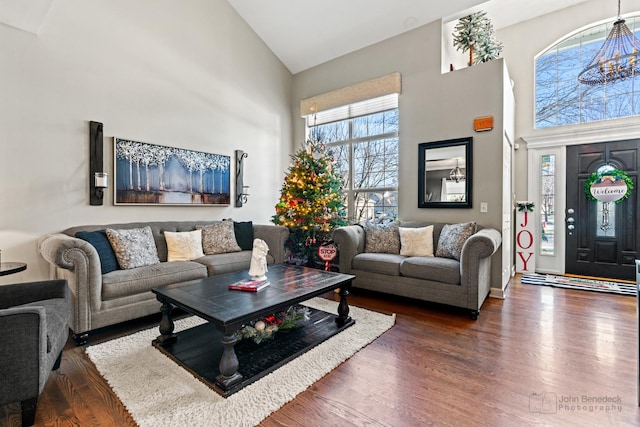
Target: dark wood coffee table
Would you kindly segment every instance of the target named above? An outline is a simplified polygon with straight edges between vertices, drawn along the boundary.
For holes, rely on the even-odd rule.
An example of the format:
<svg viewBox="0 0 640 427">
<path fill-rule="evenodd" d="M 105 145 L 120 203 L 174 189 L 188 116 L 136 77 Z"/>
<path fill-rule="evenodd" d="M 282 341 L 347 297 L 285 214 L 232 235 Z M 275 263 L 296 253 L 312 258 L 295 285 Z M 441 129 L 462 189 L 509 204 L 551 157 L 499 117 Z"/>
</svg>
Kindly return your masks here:
<svg viewBox="0 0 640 427">
<path fill-rule="evenodd" d="M 192 373 L 225 398 L 355 323 L 350 317 L 347 299 L 354 276 L 290 265 L 281 264 L 270 266 L 266 274 L 271 284 L 259 292 L 229 290 L 227 285 L 249 277 L 247 271 L 235 272 L 151 289 L 162 304 L 161 310 L 160 335 L 153 341 L 153 345 Z M 242 326 L 250 322 L 285 310 L 291 306 L 338 288 L 340 289 L 340 301 L 337 315 L 311 309 L 311 320 L 300 328 L 277 332 L 272 340 L 258 344 L 248 339 L 237 341 L 236 333 Z M 171 313 L 174 307 L 178 307 L 209 322 L 174 334 L 174 324 Z"/>
</svg>

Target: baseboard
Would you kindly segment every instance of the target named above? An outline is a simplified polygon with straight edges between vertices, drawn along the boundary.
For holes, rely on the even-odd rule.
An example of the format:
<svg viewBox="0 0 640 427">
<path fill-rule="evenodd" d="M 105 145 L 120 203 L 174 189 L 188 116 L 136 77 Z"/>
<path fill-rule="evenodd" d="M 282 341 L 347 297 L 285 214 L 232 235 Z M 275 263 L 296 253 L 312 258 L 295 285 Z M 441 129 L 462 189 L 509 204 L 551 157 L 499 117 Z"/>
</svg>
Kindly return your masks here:
<svg viewBox="0 0 640 427">
<path fill-rule="evenodd" d="M 497 288 L 493 288 L 493 286 L 490 290 L 489 297 L 494 298 L 503 299 L 507 298 L 506 297 L 505 289 Z"/>
</svg>

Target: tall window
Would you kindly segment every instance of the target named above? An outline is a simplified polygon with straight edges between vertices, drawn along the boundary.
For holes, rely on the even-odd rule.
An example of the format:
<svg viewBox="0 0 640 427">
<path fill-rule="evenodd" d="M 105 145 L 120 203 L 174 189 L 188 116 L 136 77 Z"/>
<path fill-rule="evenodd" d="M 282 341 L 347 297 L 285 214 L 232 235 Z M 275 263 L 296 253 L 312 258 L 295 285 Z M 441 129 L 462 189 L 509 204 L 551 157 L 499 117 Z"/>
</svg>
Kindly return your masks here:
<svg viewBox="0 0 640 427">
<path fill-rule="evenodd" d="M 367 220 L 395 219 L 398 215 L 398 121 L 397 93 L 323 112 L 307 117 L 307 126 L 310 137 L 322 142 L 332 151 L 344 182 L 344 200 L 350 222 L 355 223 Z"/>
<path fill-rule="evenodd" d="M 539 55 L 535 61 L 536 96 L 535 105 L 535 128 L 543 128 L 640 115 L 640 79 L 631 78 L 602 85 L 592 86 L 579 83 L 577 79 L 579 74 L 594 57 L 612 28 L 613 18 L 608 23 L 596 25 L 568 36 Z M 638 39 L 640 33 L 640 16 L 626 18 L 626 24 Z"/>
<path fill-rule="evenodd" d="M 555 251 L 555 241 L 554 237 L 555 221 L 554 203 L 555 197 L 555 155 L 543 155 L 541 158 L 541 168 L 540 172 L 541 188 L 540 213 L 541 211 L 541 234 L 540 255 L 554 255 Z"/>
</svg>

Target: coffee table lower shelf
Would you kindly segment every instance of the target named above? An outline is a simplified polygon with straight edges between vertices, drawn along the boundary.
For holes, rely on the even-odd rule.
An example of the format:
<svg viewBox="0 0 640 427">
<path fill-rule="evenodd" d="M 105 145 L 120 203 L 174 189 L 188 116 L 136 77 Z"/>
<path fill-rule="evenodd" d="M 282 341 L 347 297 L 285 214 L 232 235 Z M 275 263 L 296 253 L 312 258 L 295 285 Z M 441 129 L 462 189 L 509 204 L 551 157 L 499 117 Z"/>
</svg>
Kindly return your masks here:
<svg viewBox="0 0 640 427">
<path fill-rule="evenodd" d="M 226 397 L 240 390 L 354 324 L 353 319 L 341 326 L 336 323 L 337 315 L 310 308 L 310 320 L 300 327 L 295 329 L 278 331 L 272 339 L 257 344 L 250 339 L 241 340 L 234 346 L 239 363 L 238 371 L 242 376 L 242 380 L 226 389 L 216 384 L 216 378 L 219 374 L 219 363 L 224 348 L 221 342 L 223 335 L 213 324 L 208 323 L 176 333 L 177 340 L 169 343 L 160 343 L 154 340 L 153 345 L 222 396 Z"/>
</svg>

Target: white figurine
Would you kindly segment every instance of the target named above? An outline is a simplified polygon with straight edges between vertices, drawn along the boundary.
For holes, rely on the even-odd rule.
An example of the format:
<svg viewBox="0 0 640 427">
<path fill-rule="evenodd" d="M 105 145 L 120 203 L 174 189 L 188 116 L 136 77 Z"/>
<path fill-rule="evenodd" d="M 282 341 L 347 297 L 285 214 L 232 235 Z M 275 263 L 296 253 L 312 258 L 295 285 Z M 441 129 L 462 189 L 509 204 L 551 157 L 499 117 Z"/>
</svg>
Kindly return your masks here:
<svg viewBox="0 0 640 427">
<path fill-rule="evenodd" d="M 256 238 L 253 242 L 253 248 L 251 261 L 250 265 L 249 274 L 253 280 L 266 280 L 267 265 L 266 256 L 268 252 L 269 248 L 265 241 Z"/>
</svg>

